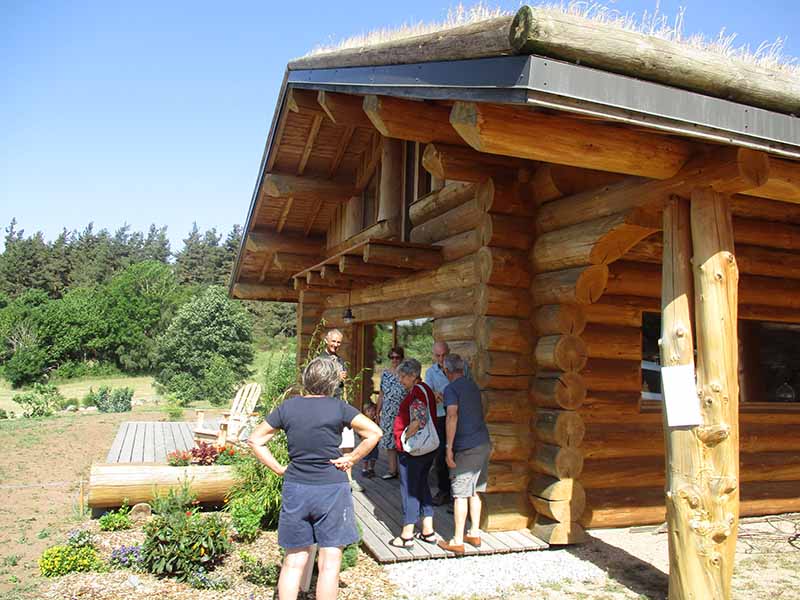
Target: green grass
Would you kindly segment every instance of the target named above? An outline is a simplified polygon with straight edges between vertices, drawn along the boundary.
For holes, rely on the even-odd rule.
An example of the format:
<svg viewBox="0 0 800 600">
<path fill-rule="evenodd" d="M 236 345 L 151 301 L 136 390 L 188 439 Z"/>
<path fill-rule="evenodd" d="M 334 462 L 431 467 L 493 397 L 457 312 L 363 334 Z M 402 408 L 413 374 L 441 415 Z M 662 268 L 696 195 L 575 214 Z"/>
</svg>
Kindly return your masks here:
<svg viewBox="0 0 800 600">
<path fill-rule="evenodd" d="M 90 388 L 96 389 L 103 386 L 114 388 L 123 387 L 130 387 L 134 389 L 134 400 L 149 403 L 158 402 L 161 398 L 155 389 L 153 377 L 147 376 L 139 376 L 135 377 L 123 376 L 111 377 L 83 378 L 57 384 L 58 389 L 66 398 L 80 401 L 88 392 Z M 22 389 L 13 390 L 7 381 L 0 380 L 0 408 L 14 412 L 19 415 L 23 412 L 21 407 L 12 400 L 13 396 L 22 392 Z"/>
</svg>

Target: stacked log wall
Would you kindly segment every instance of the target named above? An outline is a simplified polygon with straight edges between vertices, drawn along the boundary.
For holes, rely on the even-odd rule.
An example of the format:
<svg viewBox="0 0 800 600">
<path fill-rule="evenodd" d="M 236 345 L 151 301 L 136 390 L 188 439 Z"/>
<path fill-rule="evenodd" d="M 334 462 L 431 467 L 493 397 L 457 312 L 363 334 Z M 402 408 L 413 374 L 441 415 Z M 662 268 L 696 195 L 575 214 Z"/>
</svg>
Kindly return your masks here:
<svg viewBox="0 0 800 600">
<path fill-rule="evenodd" d="M 620 527 L 665 521 L 664 487 L 665 473 L 661 407 L 654 401 L 641 401 L 641 342 L 634 338 L 641 333 L 642 312 L 660 312 L 661 276 L 661 235 L 656 233 L 634 246 L 617 262 L 610 265 L 607 289 L 597 303 L 587 306 L 585 337 L 589 358 L 582 374 L 587 388 L 586 400 L 578 410 L 587 427 L 583 446 L 584 466 L 581 481 L 586 491 L 586 510 L 580 522 L 587 527 Z M 739 294 L 739 320 L 758 320 L 800 323 L 800 268 L 800 246 L 794 240 L 800 239 L 800 217 L 787 204 L 785 211 L 776 212 L 766 201 L 755 207 L 751 201 L 734 198 L 732 204 L 737 260 L 741 272 Z M 800 413 L 795 406 L 776 403 L 751 405 L 740 403 L 741 516 L 800 511 Z M 760 217 L 773 218 L 782 212 L 789 222 L 773 222 Z"/>
<path fill-rule="evenodd" d="M 410 241 L 442 246 L 445 260 L 468 263 L 474 266 L 476 284 L 469 288 L 457 288 L 445 314 L 434 305 L 434 340 L 447 342 L 452 351 L 463 356 L 470 364 L 473 377 L 481 390 L 485 415 L 492 445 L 487 492 L 484 496 L 483 527 L 488 530 L 511 530 L 528 527 L 532 515 L 525 498 L 529 477 L 527 464 L 531 449 L 529 423 L 531 414 L 527 394 L 533 370 L 528 293 L 530 276 L 526 253 L 530 246 L 533 228 L 531 205 L 524 196 L 527 188 L 523 174 L 521 180 L 496 167 L 483 165 L 473 170 L 478 181 L 453 181 L 412 205 Z M 486 173 L 496 176 L 486 179 Z"/>
</svg>

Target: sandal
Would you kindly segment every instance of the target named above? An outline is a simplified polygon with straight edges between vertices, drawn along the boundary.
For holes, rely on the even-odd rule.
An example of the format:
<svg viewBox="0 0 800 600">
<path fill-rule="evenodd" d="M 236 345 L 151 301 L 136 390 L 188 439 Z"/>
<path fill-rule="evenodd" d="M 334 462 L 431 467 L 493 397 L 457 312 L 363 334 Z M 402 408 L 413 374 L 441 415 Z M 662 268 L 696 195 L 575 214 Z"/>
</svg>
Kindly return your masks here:
<svg viewBox="0 0 800 600">
<path fill-rule="evenodd" d="M 383 480 L 389 480 L 397 478 L 398 476 L 397 472 L 391 473 L 393 472 L 388 472 L 381 476 L 382 481 Z"/>
<path fill-rule="evenodd" d="M 388 545 L 395 547 L 400 548 L 411 549 L 414 545 L 414 538 L 404 538 L 401 536 L 397 536 L 390 541 Z"/>
<path fill-rule="evenodd" d="M 426 543 L 430 544 L 434 544 L 437 542 L 436 533 L 433 531 L 427 534 L 418 531 L 415 535 L 416 538 Z"/>
</svg>

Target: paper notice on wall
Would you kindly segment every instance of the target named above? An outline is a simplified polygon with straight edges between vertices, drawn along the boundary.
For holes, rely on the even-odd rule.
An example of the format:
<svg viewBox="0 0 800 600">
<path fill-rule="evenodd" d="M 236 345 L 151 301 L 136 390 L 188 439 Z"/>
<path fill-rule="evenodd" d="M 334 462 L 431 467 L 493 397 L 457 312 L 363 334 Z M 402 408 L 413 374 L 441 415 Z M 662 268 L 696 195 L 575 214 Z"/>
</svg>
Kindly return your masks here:
<svg viewBox="0 0 800 600">
<path fill-rule="evenodd" d="M 702 425 L 702 418 L 695 380 L 695 367 L 693 363 L 687 365 L 661 366 L 662 390 L 667 418 L 668 427 L 678 427 Z"/>
</svg>

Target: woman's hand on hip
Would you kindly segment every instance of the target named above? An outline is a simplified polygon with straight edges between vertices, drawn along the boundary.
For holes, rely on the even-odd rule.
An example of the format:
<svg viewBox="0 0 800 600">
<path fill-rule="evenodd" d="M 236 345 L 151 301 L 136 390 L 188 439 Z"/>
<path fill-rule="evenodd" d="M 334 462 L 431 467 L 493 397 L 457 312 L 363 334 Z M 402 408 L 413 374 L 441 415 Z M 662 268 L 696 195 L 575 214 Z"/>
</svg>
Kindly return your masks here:
<svg viewBox="0 0 800 600">
<path fill-rule="evenodd" d="M 352 455 L 349 453 L 347 453 L 342 456 L 338 458 L 329 460 L 337 469 L 345 472 L 351 469 L 354 463 Z"/>
</svg>

